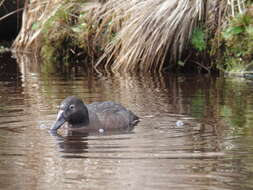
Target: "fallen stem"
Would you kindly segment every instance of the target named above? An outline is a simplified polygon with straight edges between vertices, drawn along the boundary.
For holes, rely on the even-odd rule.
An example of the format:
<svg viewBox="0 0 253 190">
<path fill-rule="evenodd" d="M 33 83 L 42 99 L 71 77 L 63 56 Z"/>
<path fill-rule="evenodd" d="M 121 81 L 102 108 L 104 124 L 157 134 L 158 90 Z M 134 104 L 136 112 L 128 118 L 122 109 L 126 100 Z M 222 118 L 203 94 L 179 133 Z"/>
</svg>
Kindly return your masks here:
<svg viewBox="0 0 253 190">
<path fill-rule="evenodd" d="M 1 21 L 10 16 L 18 12 L 23 10 L 25 8 L 18 8 L 20 9 L 16 9 L 16 10 L 9 13 L 1 17 L 0 16 L 0 21 Z"/>
<path fill-rule="evenodd" d="M 209 73 L 210 73 L 210 69 L 207 67 L 196 61 L 192 61 L 192 62 L 197 64 L 199 66 L 204 69 Z"/>
</svg>

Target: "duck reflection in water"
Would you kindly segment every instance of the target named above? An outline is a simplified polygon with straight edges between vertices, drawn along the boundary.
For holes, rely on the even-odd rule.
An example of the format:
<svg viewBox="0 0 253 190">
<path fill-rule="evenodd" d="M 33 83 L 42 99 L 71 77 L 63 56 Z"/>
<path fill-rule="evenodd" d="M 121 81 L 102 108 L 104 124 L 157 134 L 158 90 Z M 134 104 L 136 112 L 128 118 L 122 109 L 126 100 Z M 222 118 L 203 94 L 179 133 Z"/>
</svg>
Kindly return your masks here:
<svg viewBox="0 0 253 190">
<path fill-rule="evenodd" d="M 65 153 L 83 153 L 87 152 L 88 146 L 87 138 L 89 134 L 87 133 L 72 132 L 64 136 L 63 136 L 57 133 L 51 133 L 55 138 L 57 140 L 58 148 L 59 146 L 59 151 Z"/>
<path fill-rule="evenodd" d="M 89 139 L 90 141 L 89 136 L 93 136 L 94 140 L 103 141 L 105 136 L 106 140 L 110 139 L 110 136 L 117 135 L 127 134 L 131 134 L 134 132 L 130 130 L 121 131 L 123 130 L 117 131 L 110 131 L 102 133 L 98 132 L 92 132 L 88 133 L 88 132 L 75 131 L 71 130 L 71 131 L 68 130 L 66 135 L 62 135 L 57 133 L 52 133 L 51 131 L 51 135 L 54 136 L 57 142 L 59 149 L 60 152 L 66 153 L 70 153 L 77 154 L 90 152 L 88 151 L 89 145 L 88 146 Z M 77 158 L 81 157 L 83 158 L 86 156 L 74 155 L 63 155 L 63 157 L 73 158 Z"/>
</svg>

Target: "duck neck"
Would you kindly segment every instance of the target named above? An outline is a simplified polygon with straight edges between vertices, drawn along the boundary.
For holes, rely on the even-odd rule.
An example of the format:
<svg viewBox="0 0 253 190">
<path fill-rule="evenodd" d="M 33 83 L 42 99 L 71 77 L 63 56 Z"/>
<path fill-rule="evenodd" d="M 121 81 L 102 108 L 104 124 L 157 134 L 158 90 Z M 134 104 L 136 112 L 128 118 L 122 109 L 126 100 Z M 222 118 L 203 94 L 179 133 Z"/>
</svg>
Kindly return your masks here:
<svg viewBox="0 0 253 190">
<path fill-rule="evenodd" d="M 89 117 L 89 113 L 87 109 L 86 107 L 86 109 L 82 109 L 82 110 L 78 112 L 73 116 L 71 118 L 68 122 L 71 128 L 77 128 L 89 125 L 90 122 Z"/>
</svg>

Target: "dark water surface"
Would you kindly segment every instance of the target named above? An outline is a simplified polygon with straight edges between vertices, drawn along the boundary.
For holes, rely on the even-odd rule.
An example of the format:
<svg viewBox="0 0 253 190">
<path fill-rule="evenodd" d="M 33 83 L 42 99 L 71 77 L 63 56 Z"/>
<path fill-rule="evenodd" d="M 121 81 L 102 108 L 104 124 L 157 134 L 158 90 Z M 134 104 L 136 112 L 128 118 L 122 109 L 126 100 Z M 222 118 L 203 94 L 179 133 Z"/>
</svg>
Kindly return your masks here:
<svg viewBox="0 0 253 190">
<path fill-rule="evenodd" d="M 253 189 L 253 82 L 241 79 L 211 77 L 202 75 L 192 76 L 153 75 L 149 74 L 133 75 L 100 75 L 84 72 L 80 69 L 72 69 L 69 74 L 49 74 L 50 67 L 40 67 L 36 63 L 21 57 L 17 66 L 14 60 L 0 60 L 7 63 L 0 71 L 0 189 L 9 190 L 15 189 L 24 190 L 45 190 L 49 189 L 60 190 L 108 189 L 112 190 L 125 189 L 154 189 L 221 190 Z M 57 106 L 65 97 L 73 94 L 82 97 L 87 104 L 96 101 L 112 100 L 123 104 L 143 119 L 132 132 L 126 133 L 67 135 L 65 130 L 61 129 L 59 136 L 53 136 L 48 133 L 48 129 L 56 118 Z M 184 122 L 183 126 L 177 126 L 178 121 Z"/>
</svg>

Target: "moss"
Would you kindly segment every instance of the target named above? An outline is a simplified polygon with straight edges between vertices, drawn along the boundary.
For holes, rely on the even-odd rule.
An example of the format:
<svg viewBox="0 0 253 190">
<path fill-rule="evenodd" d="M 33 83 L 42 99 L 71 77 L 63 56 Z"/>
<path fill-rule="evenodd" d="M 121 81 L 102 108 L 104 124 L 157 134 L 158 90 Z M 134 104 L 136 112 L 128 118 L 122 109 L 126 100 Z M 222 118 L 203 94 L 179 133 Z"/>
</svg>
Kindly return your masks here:
<svg viewBox="0 0 253 190">
<path fill-rule="evenodd" d="M 195 27 L 197 28 L 194 28 L 191 39 L 191 43 L 194 48 L 198 51 L 202 51 L 206 49 L 206 39 L 205 41 L 206 36 L 205 38 L 206 35 L 203 29 L 199 27 Z"/>
<path fill-rule="evenodd" d="M 77 30 L 76 28 L 77 18 L 76 12 L 78 11 L 78 4 L 74 3 L 76 4 L 71 3 L 70 5 L 66 4 L 61 6 L 53 16 L 49 19 L 47 21 L 42 27 L 43 36 L 42 41 L 41 55 L 46 61 L 52 63 L 61 62 L 65 65 L 75 61 L 74 60 L 76 57 L 82 50 L 78 37 L 76 34 Z M 37 27 L 38 23 L 33 26 Z"/>
<path fill-rule="evenodd" d="M 65 65 L 72 64 L 77 62 L 82 61 L 86 63 L 97 58 L 101 56 L 103 52 L 103 45 L 102 41 L 109 41 L 101 38 L 103 37 L 97 35 L 97 31 L 99 27 L 99 22 L 94 24 L 91 20 L 91 16 L 85 8 L 86 5 L 84 0 L 66 0 L 53 16 L 47 20 L 47 22 L 41 26 L 41 23 L 34 23 L 32 28 L 36 30 L 40 27 L 42 27 L 43 38 L 42 39 L 41 55 L 45 61 L 51 64 L 55 64 L 59 62 Z M 109 29 L 103 29 L 104 33 Z M 113 39 L 113 34 L 112 36 L 109 40 Z"/>
<path fill-rule="evenodd" d="M 248 65 L 253 63 L 253 15 L 248 12 L 243 13 L 245 14 L 241 14 L 236 17 L 237 18 L 232 19 L 227 27 L 222 33 L 224 49 L 223 60 L 225 62 L 224 66 L 225 70 L 229 72 L 240 71 L 244 71 L 245 69 Z"/>
</svg>

